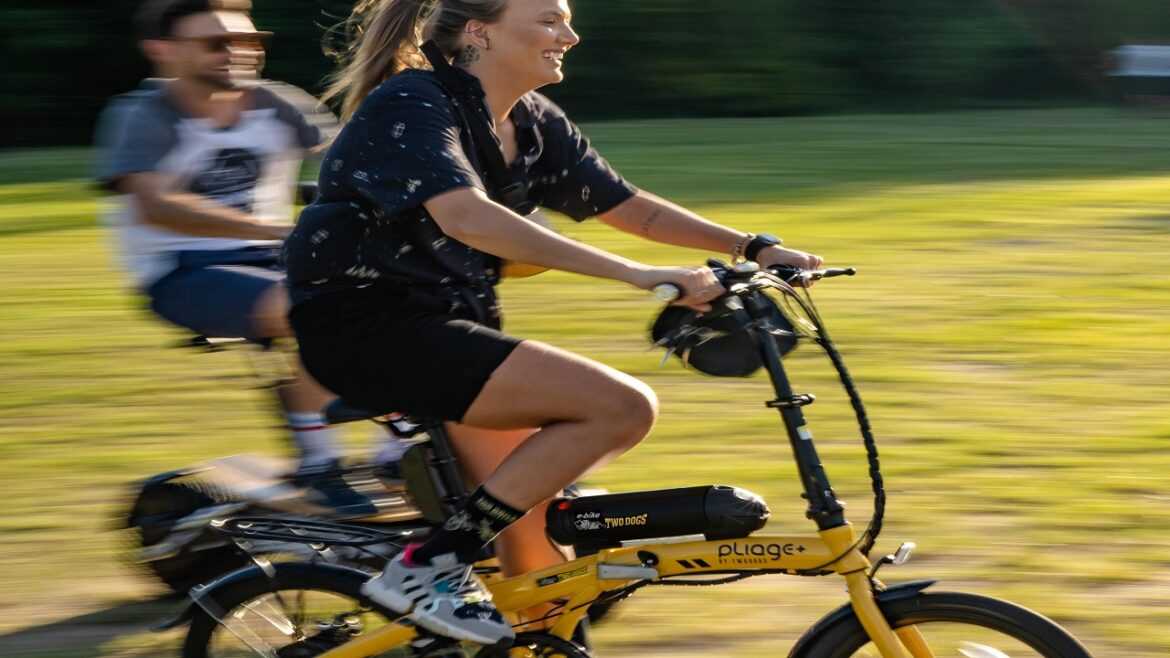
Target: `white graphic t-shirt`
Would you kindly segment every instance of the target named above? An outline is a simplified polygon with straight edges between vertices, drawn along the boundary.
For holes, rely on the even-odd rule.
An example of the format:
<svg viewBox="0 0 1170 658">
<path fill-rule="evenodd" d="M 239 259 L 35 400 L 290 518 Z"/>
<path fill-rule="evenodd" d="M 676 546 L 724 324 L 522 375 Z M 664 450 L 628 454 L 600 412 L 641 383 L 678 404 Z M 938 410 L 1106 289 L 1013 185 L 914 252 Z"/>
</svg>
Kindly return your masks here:
<svg viewBox="0 0 1170 658">
<path fill-rule="evenodd" d="M 166 81 L 148 80 L 138 90 L 116 98 L 105 110 L 98 131 L 97 177 L 103 188 L 113 192 L 119 178 L 138 172 L 156 172 L 175 175 L 175 191 L 189 192 L 274 222 L 291 222 L 293 189 L 305 150 L 322 142 L 322 130 L 291 104 L 263 85 L 252 90 L 253 102 L 234 125 L 222 129 L 206 119 L 185 115 L 169 96 Z M 120 257 L 139 287 L 145 288 L 175 268 L 176 252 L 194 250 L 228 250 L 277 242 L 187 235 L 142 222 L 133 196 L 124 194 L 112 198 L 104 213 L 105 222 L 114 228 Z"/>
</svg>

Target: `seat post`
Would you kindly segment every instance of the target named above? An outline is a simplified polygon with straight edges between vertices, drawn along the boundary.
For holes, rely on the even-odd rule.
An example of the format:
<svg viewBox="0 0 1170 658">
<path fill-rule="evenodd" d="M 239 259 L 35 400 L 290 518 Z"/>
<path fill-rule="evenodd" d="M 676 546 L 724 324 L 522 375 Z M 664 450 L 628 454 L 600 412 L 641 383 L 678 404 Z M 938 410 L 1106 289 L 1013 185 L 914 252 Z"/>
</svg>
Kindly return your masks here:
<svg viewBox="0 0 1170 658">
<path fill-rule="evenodd" d="M 440 476 L 440 484 L 443 490 L 444 502 L 453 509 L 461 507 L 468 494 L 465 482 L 458 466 L 458 462 L 451 448 L 450 437 L 441 421 L 427 421 L 421 423 L 430 440 L 432 455 L 432 465 L 436 467 Z"/>
</svg>

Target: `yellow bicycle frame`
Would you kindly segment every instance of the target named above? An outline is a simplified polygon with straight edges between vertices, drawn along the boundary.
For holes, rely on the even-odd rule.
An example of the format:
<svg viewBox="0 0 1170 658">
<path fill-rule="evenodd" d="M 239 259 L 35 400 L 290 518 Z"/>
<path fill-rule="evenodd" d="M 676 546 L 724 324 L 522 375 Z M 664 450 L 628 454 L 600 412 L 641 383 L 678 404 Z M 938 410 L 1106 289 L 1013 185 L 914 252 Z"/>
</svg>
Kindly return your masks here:
<svg viewBox="0 0 1170 658">
<path fill-rule="evenodd" d="M 552 602 L 564 605 L 548 632 L 568 641 L 590 604 L 605 594 L 658 578 L 724 573 L 728 574 L 797 573 L 830 569 L 845 578 L 853 612 L 883 658 L 929 658 L 933 655 L 915 626 L 892 630 L 876 600 L 870 564 L 852 527 L 844 520 L 844 509 L 833 493 L 815 450 L 800 407 L 812 403 L 812 395 L 794 395 L 781 361 L 781 354 L 774 340 L 759 340 L 760 357 L 772 381 L 776 398 L 767 405 L 780 410 L 809 501 L 809 514 L 821 529 L 816 535 L 782 536 L 752 536 L 729 540 L 669 541 L 602 550 L 595 555 L 488 584 L 498 609 L 507 615 Z M 414 627 L 396 623 L 376 630 L 325 653 L 320 658 L 363 658 L 386 652 L 415 638 Z M 771 274 L 750 274 L 751 280 L 731 286 L 750 316 L 765 330 L 770 328 L 768 306 L 760 290 L 779 287 Z M 876 451 L 870 456 L 876 468 Z M 880 517 L 880 506 L 874 511 Z"/>
<path fill-rule="evenodd" d="M 618 590 L 645 579 L 725 573 L 795 573 L 816 569 L 830 569 L 845 577 L 854 612 L 883 658 L 929 658 L 933 655 L 913 626 L 894 633 L 877 606 L 868 572 L 871 563 L 859 550 L 853 528 L 847 524 L 811 535 L 779 536 L 759 535 L 736 539 L 643 544 L 612 549 L 530 573 L 489 583 L 495 604 L 505 615 L 555 601 L 564 602 L 563 611 L 548 632 L 568 641 L 591 603 L 607 591 Z M 417 632 L 411 625 L 389 624 L 323 654 L 319 658 L 365 658 L 387 652 L 416 638 Z"/>
</svg>

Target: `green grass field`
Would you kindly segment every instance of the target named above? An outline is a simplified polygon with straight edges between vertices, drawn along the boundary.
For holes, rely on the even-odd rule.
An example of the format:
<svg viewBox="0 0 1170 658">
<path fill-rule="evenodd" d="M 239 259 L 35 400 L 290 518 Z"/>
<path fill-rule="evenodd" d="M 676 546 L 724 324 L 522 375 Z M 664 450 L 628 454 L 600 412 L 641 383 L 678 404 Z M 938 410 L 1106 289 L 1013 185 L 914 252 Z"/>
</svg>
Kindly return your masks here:
<svg viewBox="0 0 1170 658">
<path fill-rule="evenodd" d="M 1066 623 L 1099 657 L 1166 656 L 1170 651 L 1170 210 L 1170 132 L 1166 117 L 1089 109 L 757 120 L 632 122 L 590 126 L 596 144 L 632 181 L 739 229 L 776 231 L 789 243 L 859 269 L 859 277 L 819 284 L 815 296 L 868 404 L 891 497 L 880 551 L 914 539 L 920 551 L 908 565 L 884 572 L 887 581 L 937 577 L 940 589 L 970 590 L 1015 600 Z M 0 152 L 0 487 L 0 655 L 68 658 L 172 654 L 176 636 L 143 632 L 169 605 L 150 602 L 161 590 L 121 561 L 124 537 L 110 530 L 130 480 L 174 467 L 238 451 L 281 452 L 283 440 L 239 353 L 201 355 L 165 347 L 183 336 L 146 315 L 116 269 L 97 215 L 99 201 L 84 181 L 89 153 L 83 150 Z M 761 404 L 769 395 L 765 379 L 717 380 L 687 372 L 647 350 L 646 327 L 656 308 L 645 294 L 611 283 L 549 273 L 502 287 L 510 329 L 599 359 L 647 380 L 662 397 L 662 418 L 650 440 L 591 480 L 615 491 L 721 482 L 744 486 L 767 496 L 774 512 L 770 530 L 810 531 L 776 415 Z M 617 621 L 597 629 L 599 653 L 606 656 L 781 656 L 805 627 L 845 599 L 840 580 L 771 577 L 715 589 L 648 589 L 624 605 Z M 864 455 L 845 402 L 824 359 L 805 347 L 787 361 L 797 389 L 819 395 L 809 414 L 826 465 L 857 526 L 869 517 Z M 628 256 L 662 264 L 699 264 L 704 255 L 638 242 L 595 223 L 565 224 L 566 234 Z M 346 437 L 360 451 L 371 431 L 355 427 Z"/>
</svg>

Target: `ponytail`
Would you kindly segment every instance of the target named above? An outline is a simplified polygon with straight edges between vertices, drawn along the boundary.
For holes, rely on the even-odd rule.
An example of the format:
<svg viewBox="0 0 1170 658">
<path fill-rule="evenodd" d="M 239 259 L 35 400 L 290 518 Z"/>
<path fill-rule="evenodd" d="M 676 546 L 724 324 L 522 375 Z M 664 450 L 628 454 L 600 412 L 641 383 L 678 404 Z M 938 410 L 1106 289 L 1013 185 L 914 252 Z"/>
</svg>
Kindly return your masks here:
<svg viewBox="0 0 1170 658">
<path fill-rule="evenodd" d="M 340 33 L 346 42 L 339 51 L 326 45 L 326 52 L 340 63 L 341 68 L 328 78 L 328 86 L 322 97 L 322 103 L 341 98 L 340 116 L 346 122 L 370 92 L 385 80 L 407 68 L 425 68 L 429 66 L 420 48 L 424 39 L 434 39 L 442 51 L 450 57 L 457 51 L 463 27 L 472 19 L 488 23 L 496 22 L 504 9 L 508 0 L 359 0 L 348 19 L 327 32 L 326 41 Z"/>
<path fill-rule="evenodd" d="M 359 0 L 347 20 L 332 29 L 330 33 L 342 31 L 349 41 L 342 51 L 330 52 L 343 66 L 330 77 L 328 86 L 322 97 L 322 103 L 341 98 L 340 114 L 343 121 L 349 119 L 365 97 L 384 80 L 406 68 L 423 67 L 425 60 L 420 51 L 423 21 L 433 8 L 429 0 Z"/>
</svg>

